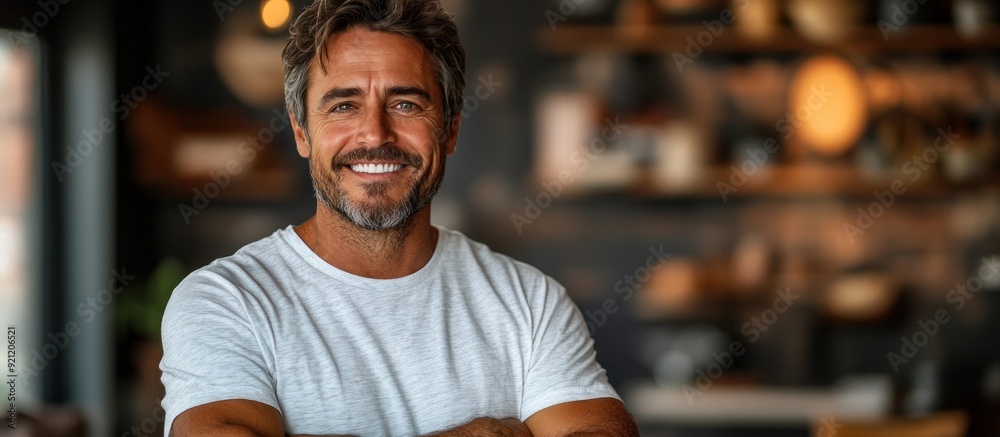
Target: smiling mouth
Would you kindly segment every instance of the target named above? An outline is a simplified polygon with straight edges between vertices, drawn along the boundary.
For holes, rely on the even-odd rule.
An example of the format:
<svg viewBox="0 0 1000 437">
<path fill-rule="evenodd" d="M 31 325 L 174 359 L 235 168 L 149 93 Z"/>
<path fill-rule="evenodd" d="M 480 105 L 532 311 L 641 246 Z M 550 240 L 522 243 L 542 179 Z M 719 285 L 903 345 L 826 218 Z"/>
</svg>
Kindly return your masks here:
<svg viewBox="0 0 1000 437">
<path fill-rule="evenodd" d="M 361 163 L 357 164 L 352 164 L 348 166 L 352 171 L 359 173 L 372 174 L 380 174 L 391 173 L 399 170 L 405 166 L 403 164 L 383 163 L 376 164 L 374 163 Z"/>
</svg>

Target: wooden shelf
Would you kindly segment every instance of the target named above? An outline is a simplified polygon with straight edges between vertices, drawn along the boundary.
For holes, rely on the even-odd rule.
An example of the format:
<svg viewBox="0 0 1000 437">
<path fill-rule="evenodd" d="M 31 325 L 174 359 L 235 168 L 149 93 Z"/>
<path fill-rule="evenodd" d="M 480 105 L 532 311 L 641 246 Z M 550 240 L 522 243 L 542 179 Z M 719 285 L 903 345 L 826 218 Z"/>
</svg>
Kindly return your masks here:
<svg viewBox="0 0 1000 437">
<path fill-rule="evenodd" d="M 624 196 L 635 199 L 686 199 L 723 200 L 718 183 L 731 184 L 737 191 L 727 193 L 727 200 L 745 198 L 774 198 L 778 199 L 839 197 L 872 198 L 873 192 L 890 190 L 893 180 L 901 180 L 906 191 L 898 197 L 902 199 L 919 200 L 949 199 L 962 190 L 951 185 L 937 172 L 927 171 L 916 181 L 911 181 L 911 175 L 900 172 L 885 173 L 876 178 L 861 174 L 856 167 L 845 165 L 798 164 L 768 167 L 746 178 L 745 182 L 737 187 L 732 181 L 733 170 L 728 167 L 713 167 L 706 169 L 698 179 L 683 185 L 669 185 L 657 183 L 648 174 L 640 177 L 637 183 L 624 187 L 601 189 L 575 189 L 572 185 L 567 187 L 566 197 L 582 199 L 604 195 Z M 1000 181 L 1000 174 L 982 178 L 981 182 L 972 185 L 977 191 L 997 186 L 996 181 Z"/>
<path fill-rule="evenodd" d="M 878 26 L 871 25 L 859 28 L 852 38 L 839 43 L 828 45 L 817 43 L 807 39 L 792 28 L 780 28 L 771 38 L 764 40 L 754 40 L 746 37 L 737 29 L 728 27 L 703 48 L 708 53 L 797 53 L 833 50 L 854 53 L 970 51 L 1000 50 L 1000 26 L 993 26 L 978 39 L 972 40 L 961 37 L 952 26 L 913 26 L 892 32 L 886 40 Z M 664 25 L 656 27 L 639 38 L 614 26 L 562 26 L 553 31 L 547 27 L 538 31 L 536 37 L 539 48 L 546 53 L 567 55 L 598 51 L 629 53 L 659 53 L 663 54 L 684 53 L 689 43 L 687 37 L 696 38 L 699 33 L 707 30 L 703 25 Z"/>
<path fill-rule="evenodd" d="M 853 420 L 877 420 L 885 418 L 888 413 L 885 409 L 866 410 L 854 408 L 837 400 L 856 392 L 863 395 L 880 394 L 878 386 L 871 389 L 800 388 L 796 389 L 756 386 L 735 387 L 719 382 L 709 389 L 698 392 L 693 402 L 683 388 L 661 388 L 651 383 L 636 384 L 625 390 L 625 400 L 640 423 L 681 425 L 697 427 L 724 426 L 751 428 L 774 426 L 791 426 L 806 427 L 823 417 L 835 416 L 839 419 L 847 417 Z"/>
</svg>

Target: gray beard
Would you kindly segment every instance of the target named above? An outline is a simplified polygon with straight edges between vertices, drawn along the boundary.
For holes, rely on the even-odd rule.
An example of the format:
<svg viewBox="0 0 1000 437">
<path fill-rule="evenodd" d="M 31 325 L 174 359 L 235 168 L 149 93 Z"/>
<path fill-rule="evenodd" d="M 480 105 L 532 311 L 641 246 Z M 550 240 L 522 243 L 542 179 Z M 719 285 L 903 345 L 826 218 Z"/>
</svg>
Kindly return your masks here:
<svg viewBox="0 0 1000 437">
<path fill-rule="evenodd" d="M 431 202 L 440 188 L 443 178 L 443 161 L 438 176 L 427 189 L 421 191 L 419 183 L 414 185 L 401 201 L 385 206 L 366 207 L 362 205 L 351 201 L 347 193 L 341 189 L 329 179 L 325 179 L 323 185 L 317 182 L 318 178 L 324 176 L 313 174 L 312 178 L 315 197 L 326 206 L 360 228 L 373 231 L 383 231 L 403 227 L 409 224 L 416 213 Z M 368 196 L 374 197 L 383 195 L 388 187 L 383 183 L 373 183 L 365 186 Z"/>
</svg>

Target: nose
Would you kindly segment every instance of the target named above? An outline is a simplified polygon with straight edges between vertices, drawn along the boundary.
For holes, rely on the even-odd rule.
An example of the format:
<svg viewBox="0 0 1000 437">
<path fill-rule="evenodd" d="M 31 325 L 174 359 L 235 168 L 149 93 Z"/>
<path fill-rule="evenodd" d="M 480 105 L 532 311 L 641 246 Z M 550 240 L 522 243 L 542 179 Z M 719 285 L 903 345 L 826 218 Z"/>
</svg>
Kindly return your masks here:
<svg viewBox="0 0 1000 437">
<path fill-rule="evenodd" d="M 387 111 L 381 108 L 365 110 L 357 128 L 357 133 L 356 140 L 358 144 L 365 147 L 376 148 L 389 143 L 394 143 L 396 140 Z"/>
</svg>

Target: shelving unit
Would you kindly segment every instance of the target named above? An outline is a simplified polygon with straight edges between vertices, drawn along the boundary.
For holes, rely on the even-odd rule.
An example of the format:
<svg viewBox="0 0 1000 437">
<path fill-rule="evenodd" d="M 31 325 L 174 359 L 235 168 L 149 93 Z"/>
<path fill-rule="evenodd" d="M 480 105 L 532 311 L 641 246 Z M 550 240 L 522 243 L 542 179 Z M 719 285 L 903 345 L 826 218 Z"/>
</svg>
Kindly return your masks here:
<svg viewBox="0 0 1000 437">
<path fill-rule="evenodd" d="M 1000 25 L 991 26 L 977 39 L 964 38 L 950 25 L 914 25 L 891 30 L 887 37 L 876 23 L 867 23 L 856 28 L 852 37 L 838 43 L 824 44 L 810 40 L 791 27 L 780 27 L 767 39 L 751 39 L 731 25 L 726 27 L 706 45 L 695 43 L 703 53 L 722 55 L 806 55 L 833 51 L 854 56 L 872 56 L 884 54 L 921 54 L 948 52 L 971 54 L 1000 52 Z M 873 190 L 886 190 L 894 179 L 905 181 L 907 199 L 946 199 L 960 193 L 970 185 L 979 189 L 996 189 L 1000 176 L 995 171 L 971 183 L 953 184 L 937 171 L 926 172 L 915 182 L 899 170 L 885 170 L 878 174 L 865 174 L 855 165 L 814 162 L 794 162 L 769 167 L 750 178 L 726 198 L 746 198 L 871 197 Z M 666 59 L 675 54 L 685 55 L 690 42 L 709 29 L 700 24 L 661 24 L 643 31 L 612 25 L 592 25 L 566 24 L 555 29 L 543 28 L 536 32 L 535 38 L 538 49 L 545 55 L 574 57 L 590 53 L 641 54 L 659 55 Z M 596 190 L 569 187 L 568 194 L 571 198 L 613 194 L 641 200 L 698 199 L 722 199 L 716 182 L 729 183 L 732 172 L 728 163 L 705 167 L 698 179 L 681 186 L 658 185 L 646 171 L 633 185 Z"/>
<path fill-rule="evenodd" d="M 726 99 L 735 94 L 728 70 L 741 75 L 741 91 L 758 84 L 745 78 L 756 59 L 781 69 L 781 77 L 793 82 L 796 59 L 833 53 L 859 65 L 889 63 L 888 71 L 919 74 L 924 64 L 957 65 L 967 62 L 993 71 L 1000 48 L 1000 25 L 991 26 L 978 39 L 964 39 L 951 24 L 916 25 L 892 30 L 887 39 L 875 21 L 860 23 L 851 37 L 828 45 L 808 39 L 791 26 L 778 28 L 768 39 L 752 39 L 729 25 L 703 45 L 696 38 L 709 30 L 702 24 L 660 24 L 644 30 L 617 25 L 566 24 L 533 32 L 537 51 L 585 83 L 581 92 L 603 97 L 599 112 L 634 117 L 637 125 L 657 129 L 675 122 L 692 122 L 694 111 L 637 109 L 634 113 L 618 114 L 627 105 L 613 100 L 619 90 L 605 84 L 626 77 L 652 82 L 676 80 L 686 85 L 719 86 L 704 99 L 714 99 L 710 121 L 699 111 L 701 129 L 730 129 L 696 147 L 717 147 L 689 161 L 672 184 L 661 181 L 653 172 L 671 167 L 658 159 L 678 155 L 644 153 L 675 137 L 660 136 L 653 147 L 639 134 L 638 145 L 630 166 L 614 161 L 563 186 L 564 214 L 540 217 L 531 236 L 559 235 L 553 244 L 569 244 L 580 235 L 600 234 L 607 241 L 634 239 L 677 250 L 673 273 L 687 281 L 636 291 L 658 293 L 674 285 L 691 305 L 670 313 L 640 299 L 633 302 L 635 330 L 643 335 L 679 335 L 686 327 L 705 324 L 720 328 L 735 339 L 748 340 L 740 325 L 772 303 L 770 290 L 790 288 L 809 296 L 761 343 L 753 344 L 738 370 L 757 378 L 747 390 L 730 390 L 720 386 L 694 405 L 679 392 L 642 385 L 628 394 L 642 424 L 670 426 L 671 432 L 688 425 L 716 430 L 727 425 L 751 428 L 797 426 L 805 430 L 813 417 L 811 409 L 828 410 L 831 390 L 788 392 L 774 388 L 820 384 L 857 372 L 883 372 L 885 364 L 871 357 L 883 357 L 899 337 L 886 316 L 871 325 L 835 321 L 824 313 L 825 299 L 832 285 L 864 269 L 895 279 L 893 286 L 874 290 L 919 309 L 893 308 L 895 318 L 926 317 L 919 306 L 941 307 L 948 285 L 967 276 L 978 254 L 996 250 L 998 227 L 986 225 L 1000 188 L 1000 169 L 993 153 L 981 154 L 992 162 L 960 178 L 962 161 L 936 160 L 916 180 L 896 161 L 928 141 L 930 119 L 916 121 L 921 127 L 896 138 L 883 132 L 888 104 L 868 116 L 862 136 L 854 140 L 853 152 L 844 151 L 836 157 L 785 151 L 741 182 L 733 182 L 733 165 L 739 167 L 739 123 L 715 123 L 721 118 L 734 116 Z M 739 244 L 760 237 L 772 267 L 761 293 L 749 296 L 710 279 L 736 275 L 746 257 Z M 674 54 L 697 57 L 686 52 L 693 39 L 718 83 L 650 71 L 649 65 L 669 65 Z M 968 125 L 982 122 L 958 110 L 941 117 L 965 129 L 962 135 L 993 135 Z M 859 209 L 879 209 L 875 224 L 856 237 L 844 225 L 856 225 Z M 592 269 L 608 269 L 609 283 L 631 273 L 610 256 Z M 899 147 L 876 147 L 881 166 L 874 168 L 862 149 L 879 140 L 898 141 Z M 899 179 L 906 191 L 894 194 L 894 207 L 872 206 Z M 605 67 L 622 76 L 591 80 L 580 72 L 591 66 Z M 553 180 L 531 180 L 528 193 L 543 193 Z M 606 64 L 575 61 L 592 54 L 607 55 Z M 781 404 L 784 409 L 751 409 L 746 402 Z M 720 195 L 719 183 L 734 185 L 735 191 Z M 782 150 L 794 151 L 794 138 L 782 142 Z M 622 88 L 625 93 L 643 89 L 641 83 Z M 570 214 L 591 215 L 573 224 Z M 600 256 L 604 248 L 579 251 Z M 773 99 L 788 99 L 782 92 L 772 92 Z M 911 86 L 905 92 L 920 93 L 925 89 Z M 747 106 L 731 105 L 743 116 Z M 642 363 L 654 375 L 656 364 Z M 895 111 L 911 110 L 895 102 Z M 594 298 L 591 311 L 603 302 Z M 595 82 L 607 88 L 594 92 Z"/>
<path fill-rule="evenodd" d="M 792 28 L 780 28 L 769 39 L 757 40 L 746 37 L 737 29 L 728 26 L 708 44 L 701 48 L 708 53 L 743 54 L 820 52 L 832 50 L 850 53 L 875 53 L 898 52 L 921 53 L 947 51 L 973 52 L 977 51 L 1000 50 L 1000 26 L 993 26 L 977 39 L 966 39 L 959 35 L 952 26 L 926 25 L 901 28 L 890 33 L 887 39 L 877 26 L 864 26 L 858 28 L 852 38 L 836 44 L 821 44 L 809 40 Z M 568 55 L 596 52 L 683 54 L 689 44 L 688 38 L 696 38 L 699 33 L 708 30 L 702 25 L 659 25 L 644 33 L 622 32 L 621 28 L 610 26 L 565 25 L 553 30 L 547 28 L 537 31 L 536 41 L 542 51 L 549 54 Z"/>
<path fill-rule="evenodd" d="M 876 176 L 862 174 L 855 166 L 841 164 L 833 165 L 811 164 L 788 164 L 762 168 L 757 173 L 747 176 L 743 185 L 735 185 L 731 182 L 734 171 L 729 167 L 716 166 L 706 168 L 700 177 L 690 183 L 679 185 L 666 185 L 656 182 L 649 174 L 641 176 L 636 183 L 628 186 L 599 190 L 566 188 L 567 198 L 577 199 L 602 195 L 621 195 L 638 200 L 696 199 L 709 200 L 723 200 L 719 182 L 733 186 L 736 191 L 726 192 L 726 199 L 742 199 L 763 198 L 786 199 L 825 197 L 871 198 L 874 191 L 890 190 L 892 182 L 898 179 L 902 181 L 906 191 L 899 197 L 911 200 L 947 200 L 962 192 L 962 188 L 947 181 L 940 173 L 929 171 L 921 174 L 919 179 L 912 181 L 912 174 L 906 174 L 900 171 L 884 172 Z M 981 178 L 981 182 L 970 182 L 979 189 L 990 188 L 1000 189 L 1000 175 L 989 175 Z"/>
</svg>

